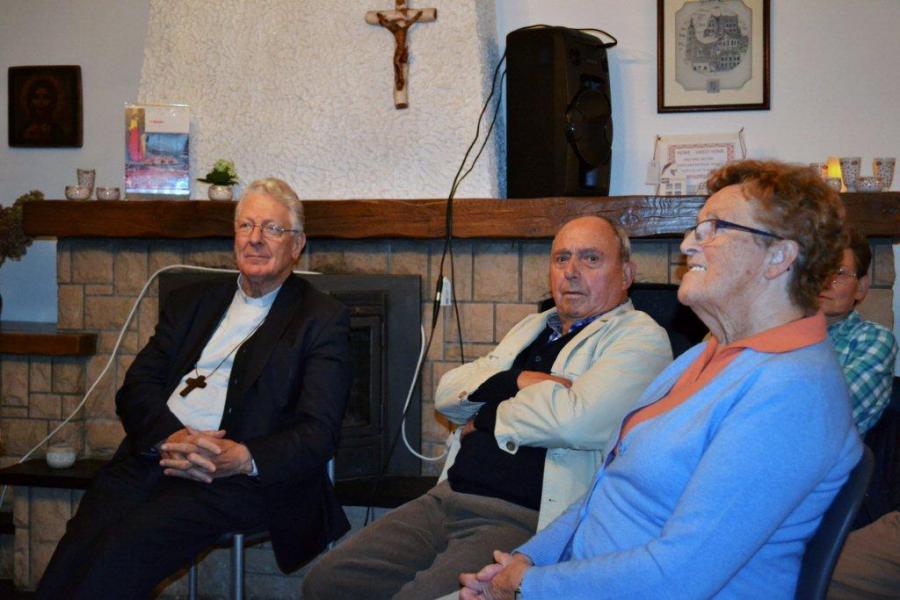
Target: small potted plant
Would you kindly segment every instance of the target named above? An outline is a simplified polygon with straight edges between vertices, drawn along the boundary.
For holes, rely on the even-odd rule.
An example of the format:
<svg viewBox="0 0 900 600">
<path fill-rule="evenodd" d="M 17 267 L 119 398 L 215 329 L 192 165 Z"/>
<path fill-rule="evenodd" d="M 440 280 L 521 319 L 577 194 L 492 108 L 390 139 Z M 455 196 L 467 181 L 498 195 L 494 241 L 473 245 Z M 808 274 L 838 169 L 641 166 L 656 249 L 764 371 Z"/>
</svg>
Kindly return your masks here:
<svg viewBox="0 0 900 600">
<path fill-rule="evenodd" d="M 25 255 L 27 247 L 32 243 L 32 239 L 25 234 L 23 227 L 23 206 L 24 202 L 35 200 L 42 200 L 44 197 L 43 193 L 37 190 L 33 190 L 16 199 L 13 205 L 8 207 L 0 207 L 0 268 L 5 263 L 6 259 L 18 260 Z M 0 296 L 0 312 L 2 312 L 2 296 Z"/>
<path fill-rule="evenodd" d="M 233 161 L 223 159 L 219 159 L 215 163 L 211 171 L 203 178 L 199 178 L 198 181 L 210 184 L 208 191 L 209 200 L 231 200 L 233 197 L 233 186 L 238 183 L 239 179 Z"/>
</svg>

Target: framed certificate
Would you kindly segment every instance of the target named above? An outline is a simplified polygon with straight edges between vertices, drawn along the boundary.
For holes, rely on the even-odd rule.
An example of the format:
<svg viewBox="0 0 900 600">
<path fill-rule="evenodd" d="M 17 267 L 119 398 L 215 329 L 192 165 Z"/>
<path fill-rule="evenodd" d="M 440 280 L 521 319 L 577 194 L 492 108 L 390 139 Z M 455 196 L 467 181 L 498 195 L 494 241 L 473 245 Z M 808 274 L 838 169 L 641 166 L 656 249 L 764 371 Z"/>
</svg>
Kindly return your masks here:
<svg viewBox="0 0 900 600">
<path fill-rule="evenodd" d="M 711 172 L 728 162 L 746 157 L 746 147 L 742 130 L 731 133 L 688 134 L 657 136 L 654 158 L 655 164 L 659 165 L 659 177 L 656 194 L 665 196 L 680 195 L 707 195 L 706 181 Z"/>
</svg>

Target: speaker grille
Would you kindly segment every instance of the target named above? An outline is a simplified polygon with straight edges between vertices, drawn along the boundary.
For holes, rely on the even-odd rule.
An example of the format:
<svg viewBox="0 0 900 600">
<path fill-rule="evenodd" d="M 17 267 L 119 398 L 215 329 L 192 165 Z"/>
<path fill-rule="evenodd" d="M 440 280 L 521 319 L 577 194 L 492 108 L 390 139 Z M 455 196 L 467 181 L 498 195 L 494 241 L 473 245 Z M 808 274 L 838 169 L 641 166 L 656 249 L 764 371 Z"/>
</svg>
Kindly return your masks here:
<svg viewBox="0 0 900 600">
<path fill-rule="evenodd" d="M 611 106 L 606 49 L 596 37 L 569 28 L 549 27 L 514 31 L 507 36 L 507 168 L 509 197 L 540 197 L 608 194 L 612 136 Z"/>
</svg>

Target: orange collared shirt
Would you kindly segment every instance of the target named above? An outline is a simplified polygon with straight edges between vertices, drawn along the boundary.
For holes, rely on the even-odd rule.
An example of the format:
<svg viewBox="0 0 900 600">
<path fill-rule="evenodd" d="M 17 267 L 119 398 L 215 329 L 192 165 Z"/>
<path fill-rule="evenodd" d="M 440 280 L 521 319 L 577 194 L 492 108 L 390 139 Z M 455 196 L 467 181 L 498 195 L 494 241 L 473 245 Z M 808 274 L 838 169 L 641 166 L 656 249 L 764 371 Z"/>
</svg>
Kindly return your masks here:
<svg viewBox="0 0 900 600">
<path fill-rule="evenodd" d="M 746 348 L 768 353 L 783 353 L 818 343 L 826 339 L 827 335 L 825 317 L 821 311 L 812 316 L 787 323 L 764 331 L 749 337 L 721 346 L 715 338 L 711 337 L 705 349 L 688 367 L 674 385 L 665 397 L 630 414 L 623 424 L 619 438 L 620 440 L 638 424 L 671 410 L 701 389 L 738 356 Z"/>
</svg>

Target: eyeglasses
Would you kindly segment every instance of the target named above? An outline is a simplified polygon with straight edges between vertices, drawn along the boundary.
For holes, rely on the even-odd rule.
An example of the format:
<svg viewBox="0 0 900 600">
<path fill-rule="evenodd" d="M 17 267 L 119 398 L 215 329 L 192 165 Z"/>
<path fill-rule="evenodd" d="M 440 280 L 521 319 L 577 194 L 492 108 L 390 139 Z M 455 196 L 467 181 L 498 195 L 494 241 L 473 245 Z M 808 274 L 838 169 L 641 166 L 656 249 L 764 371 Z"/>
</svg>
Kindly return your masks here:
<svg viewBox="0 0 900 600">
<path fill-rule="evenodd" d="M 247 221 L 235 223 L 235 232 L 236 236 L 245 237 L 251 236 L 254 229 L 258 227 L 263 237 L 268 240 L 279 240 L 283 237 L 285 233 L 299 233 L 299 229 L 288 229 L 280 226 L 273 223 L 257 224 Z"/>
<path fill-rule="evenodd" d="M 852 280 L 860 278 L 855 272 L 845 270 L 844 268 L 840 268 L 834 275 L 829 284 L 833 287 L 843 287 L 849 284 Z"/>
<path fill-rule="evenodd" d="M 684 236 L 685 240 L 692 232 L 698 243 L 704 243 L 711 240 L 716 236 L 719 229 L 731 229 L 751 233 L 780 240 L 784 238 L 772 233 L 720 219 L 712 218 L 701 221 L 691 228 L 685 231 Z"/>
</svg>

